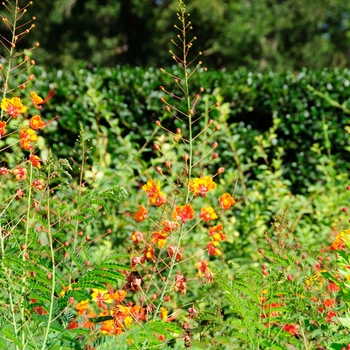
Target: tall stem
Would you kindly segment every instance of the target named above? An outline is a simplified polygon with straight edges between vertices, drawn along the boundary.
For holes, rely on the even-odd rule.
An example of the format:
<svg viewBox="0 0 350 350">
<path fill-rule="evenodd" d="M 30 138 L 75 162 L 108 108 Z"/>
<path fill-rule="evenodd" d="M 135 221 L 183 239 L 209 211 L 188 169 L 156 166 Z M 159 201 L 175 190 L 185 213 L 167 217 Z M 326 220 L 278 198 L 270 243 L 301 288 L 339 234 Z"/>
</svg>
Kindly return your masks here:
<svg viewBox="0 0 350 350">
<path fill-rule="evenodd" d="M 185 10 L 184 6 L 181 9 L 182 37 L 183 49 L 183 61 L 184 83 L 184 87 L 183 87 L 186 98 L 187 106 L 187 115 L 188 119 L 189 135 L 188 139 L 189 143 L 189 151 L 187 179 L 187 184 L 185 200 L 185 204 L 189 203 L 190 191 L 190 183 L 192 175 L 193 153 L 192 119 L 191 102 L 189 92 L 188 72 L 187 61 L 187 54 L 186 33 Z M 166 293 L 168 284 L 171 278 L 175 264 L 176 258 L 180 248 L 181 241 L 185 234 L 184 233 L 185 224 L 182 224 L 180 230 L 179 236 L 174 253 L 172 257 L 166 280 L 160 296 L 160 301 L 157 306 L 156 310 L 153 316 L 153 321 L 155 320 L 158 314 Z"/>
<path fill-rule="evenodd" d="M 53 311 L 55 292 L 55 272 L 56 274 L 55 263 L 54 250 L 52 236 L 51 228 L 50 211 L 50 191 L 48 187 L 47 204 L 47 232 L 49 243 L 51 261 L 52 265 L 51 286 L 50 306 L 48 314 L 47 326 L 46 328 L 44 337 L 42 345 L 42 350 L 46 350 L 46 342 L 49 334 L 50 326 L 53 316 L 52 317 Z M 48 168 L 48 180 L 50 177 L 50 168 Z"/>
<path fill-rule="evenodd" d="M 3 94 L 2 98 L 5 98 L 8 91 L 8 84 L 10 76 L 10 74 L 12 66 L 12 61 L 14 56 L 16 37 L 16 31 L 17 21 L 19 6 L 18 1 L 20 0 L 16 0 L 15 3 L 13 16 L 12 33 L 11 43 L 9 51 L 9 56 L 7 68 L 5 75 L 5 80 L 3 84 Z M 0 120 L 2 120 L 4 113 L 4 112 L 1 108 L 0 115 Z"/>
</svg>

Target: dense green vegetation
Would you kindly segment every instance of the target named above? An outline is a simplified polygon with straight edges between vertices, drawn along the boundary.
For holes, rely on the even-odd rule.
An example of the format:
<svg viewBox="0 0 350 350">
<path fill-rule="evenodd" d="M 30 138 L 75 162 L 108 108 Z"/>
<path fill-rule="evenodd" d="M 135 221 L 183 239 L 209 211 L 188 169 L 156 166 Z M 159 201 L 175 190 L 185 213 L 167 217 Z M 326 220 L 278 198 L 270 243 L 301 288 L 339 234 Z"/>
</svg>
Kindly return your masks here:
<svg viewBox="0 0 350 350">
<path fill-rule="evenodd" d="M 252 69 L 281 71 L 285 70 L 298 71 L 305 67 L 316 69 L 327 67 L 344 67 L 348 65 L 350 40 L 350 3 L 346 0 L 285 0 L 281 1 L 273 0 L 189 0 L 187 6 L 194 27 L 193 34 L 198 37 L 198 48 L 203 51 L 205 64 L 211 67 L 233 69 L 241 67 Z M 113 67 L 119 64 L 160 67 L 173 62 L 167 53 L 167 49 L 173 49 L 170 43 L 173 33 L 173 15 L 176 11 L 176 2 L 169 0 L 82 0 L 68 1 L 64 0 L 44 1 L 37 0 L 29 10 L 36 15 L 36 30 L 32 32 L 31 36 L 21 41 L 22 47 L 30 47 L 34 41 L 39 41 L 41 45 L 35 54 L 35 58 L 41 65 L 71 68 L 79 63 L 90 68 L 97 66 L 108 66 Z"/>
<path fill-rule="evenodd" d="M 290 180 L 295 194 L 307 191 L 309 185 L 324 178 L 324 173 L 315 167 L 322 157 L 331 156 L 333 165 L 340 172 L 346 172 L 349 161 L 349 139 L 345 131 L 348 121 L 342 110 L 335 108 L 323 98 L 310 91 L 307 86 L 311 86 L 346 106 L 349 100 L 350 71 L 343 69 L 327 70 L 318 71 L 303 71 L 299 73 L 254 73 L 244 70 L 234 72 L 208 71 L 192 84 L 195 89 L 205 85 L 205 99 L 210 108 L 218 101 L 225 104 L 225 120 L 229 124 L 237 149 L 244 149 L 244 156 L 250 159 L 256 159 L 255 138 L 267 131 L 278 121 L 272 146 L 266 150 L 269 163 L 274 156 L 274 152 L 279 149 L 283 165 L 281 177 Z M 32 87 L 40 91 L 48 91 L 47 83 L 42 83 L 44 77 L 57 91 L 56 97 L 45 106 L 44 111 L 48 119 L 58 115 L 57 127 L 51 127 L 50 135 L 47 139 L 48 144 L 63 157 L 68 157 L 79 129 L 79 122 L 94 136 L 99 135 L 100 139 L 91 138 L 96 148 L 91 156 L 91 162 L 107 162 L 104 172 L 108 172 L 108 168 L 118 170 L 123 162 L 134 163 L 130 156 L 130 151 L 121 147 L 119 136 L 140 147 L 149 140 L 155 121 L 161 117 L 165 111 L 160 99 L 164 94 L 159 88 L 160 84 L 170 83 L 172 79 L 162 75 L 160 70 L 124 67 L 110 68 L 91 71 L 80 69 L 69 75 L 58 70 L 45 71 L 39 68 L 34 72 L 37 78 Z M 229 168 L 233 158 L 225 155 L 225 145 L 220 145 L 221 164 Z M 198 113 L 205 113 L 204 103 Z M 144 160 L 148 164 L 150 153 Z M 219 110 L 213 112 L 218 118 Z M 141 165 L 135 162 L 135 169 Z M 142 170 L 135 174 L 142 175 Z"/>
</svg>

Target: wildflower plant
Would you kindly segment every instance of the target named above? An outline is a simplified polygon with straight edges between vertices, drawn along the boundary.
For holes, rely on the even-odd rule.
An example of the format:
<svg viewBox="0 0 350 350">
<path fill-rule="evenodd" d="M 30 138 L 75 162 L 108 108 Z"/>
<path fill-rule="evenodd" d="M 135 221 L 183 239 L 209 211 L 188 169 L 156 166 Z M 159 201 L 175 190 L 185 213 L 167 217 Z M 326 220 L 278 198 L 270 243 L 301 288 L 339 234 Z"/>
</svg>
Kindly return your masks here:
<svg viewBox="0 0 350 350">
<path fill-rule="evenodd" d="M 153 149 L 159 156 L 153 177 L 146 179 L 140 186 L 140 200 L 133 213 L 129 213 L 134 222 L 134 228 L 129 234 L 128 245 L 130 272 L 126 272 L 126 283 L 117 292 L 118 296 L 114 296 L 107 290 L 93 291 L 92 300 L 98 300 L 98 308 L 105 310 L 105 316 L 99 331 L 112 336 L 127 332 L 130 342 L 136 347 L 144 347 L 159 346 L 175 337 L 179 338 L 185 347 L 190 347 L 192 342 L 191 328 L 198 324 L 200 315 L 195 300 L 191 295 L 191 286 L 211 284 L 215 278 L 210 266 L 210 260 L 221 259 L 224 253 L 223 243 L 226 239 L 225 229 L 221 221 L 236 203 L 232 193 L 216 193 L 218 176 L 225 170 L 217 164 L 218 155 L 215 151 L 218 144 L 212 136 L 219 130 L 219 126 L 205 114 L 198 113 L 196 108 L 204 89 L 195 92 L 191 91 L 191 83 L 206 71 L 198 57 L 203 53 L 192 55 L 192 50 L 196 37 L 188 39 L 192 28 L 184 3 L 180 0 L 178 4 L 178 16 L 179 24 L 174 26 L 178 33 L 177 38 L 171 42 L 176 48 L 169 51 L 177 66 L 173 72 L 161 68 L 162 72 L 173 81 L 174 88 L 159 87 L 164 95 L 161 99 L 165 106 L 166 114 L 165 119 L 156 121 L 156 127 L 166 133 L 165 137 L 159 135 Z M 82 316 L 89 319 L 94 317 L 89 316 L 96 303 L 90 303 Z M 78 321 L 68 327 L 78 329 L 82 322 Z M 80 311 L 83 305 L 77 304 L 75 309 Z M 138 328 L 137 338 L 132 332 Z"/>
<path fill-rule="evenodd" d="M 40 133 L 52 120 L 45 121 L 41 115 L 44 105 L 55 95 L 54 90 L 49 90 L 45 99 L 35 92 L 26 90 L 34 77 L 28 70 L 36 63 L 27 56 L 38 44 L 24 51 L 16 50 L 18 42 L 34 28 L 33 19 L 26 21 L 27 8 L 32 2 L 22 7 L 20 0 L 8 1 L 2 3 L 5 15 L 1 15 L 3 25 L 9 30 L 1 32 L 1 43 L 5 52 L 0 58 L 1 98 L 0 131 L 0 258 L 0 279 L 3 286 L 0 296 L 0 342 L 3 347 L 17 349 L 33 348 L 38 349 L 52 348 L 56 346 L 83 349 L 89 342 L 82 332 L 79 338 L 67 328 L 75 317 L 70 310 L 72 304 L 90 297 L 89 288 L 103 288 L 109 283 L 123 279 L 123 275 L 114 270 L 129 269 L 117 263 L 114 257 L 105 258 L 92 253 L 98 240 L 102 240 L 111 233 L 110 228 L 100 234 L 95 228 L 111 204 L 120 202 L 127 197 L 126 191 L 118 186 L 99 192 L 90 188 L 83 176 L 88 163 L 89 150 L 83 127 L 78 138 L 81 152 L 75 152 L 70 161 L 63 159 L 58 160 L 51 154 L 45 159 L 41 158 L 38 143 Z M 27 74 L 27 78 L 19 85 L 12 85 L 16 78 Z M 72 176 L 75 172 L 79 174 L 76 181 Z"/>
</svg>

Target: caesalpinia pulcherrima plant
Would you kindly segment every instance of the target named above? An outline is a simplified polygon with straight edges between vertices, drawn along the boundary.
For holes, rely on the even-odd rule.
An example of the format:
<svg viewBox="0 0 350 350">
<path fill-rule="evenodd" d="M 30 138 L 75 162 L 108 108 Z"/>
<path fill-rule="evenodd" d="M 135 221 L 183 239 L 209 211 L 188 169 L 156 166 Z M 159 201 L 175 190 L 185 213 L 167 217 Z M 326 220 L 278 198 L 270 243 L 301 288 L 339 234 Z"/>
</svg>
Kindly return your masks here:
<svg viewBox="0 0 350 350">
<path fill-rule="evenodd" d="M 237 203 L 230 193 L 216 194 L 216 177 L 224 172 L 224 168 L 211 164 L 218 156 L 215 150 L 219 144 L 214 141 L 208 147 L 211 137 L 219 128 L 210 118 L 196 113 L 196 105 L 200 100 L 202 89 L 194 94 L 190 90 L 190 83 L 207 69 L 201 67 L 202 63 L 191 57 L 191 48 L 196 38 L 188 39 L 188 33 L 192 28 L 187 16 L 183 2 L 178 1 L 178 17 L 180 25 L 175 27 L 179 32 L 176 40 L 172 40 L 179 54 L 169 51 L 179 68 L 179 74 L 171 73 L 163 69 L 161 71 L 172 77 L 175 85 L 174 92 L 169 92 L 162 85 L 161 90 L 166 95 L 162 99 L 171 121 L 156 121 L 156 126 L 166 132 L 173 142 L 174 152 L 167 153 L 158 142 L 153 147 L 165 160 L 163 166 L 155 166 L 155 178 L 150 178 L 140 186 L 143 196 L 135 212 L 131 214 L 136 226 L 129 238 L 130 272 L 126 272 L 126 282 L 123 287 L 117 290 L 92 290 L 91 298 L 74 305 L 79 316 L 70 323 L 69 328 L 90 327 L 97 318 L 104 320 L 98 330 L 104 334 L 117 335 L 140 323 L 160 320 L 167 323 L 158 329 L 154 326 L 153 331 L 157 334 L 160 344 L 167 338 L 163 330 L 169 327 L 169 322 L 179 319 L 181 328 L 171 328 L 171 332 L 182 332 L 185 346 L 191 347 L 190 319 L 196 319 L 197 313 L 194 301 L 189 298 L 186 306 L 187 322 L 180 315 L 184 305 L 184 297 L 188 292 L 191 284 L 205 284 L 213 282 L 213 274 L 210 268 L 209 259 L 223 256 L 222 242 L 226 239 L 225 230 L 219 219 Z M 146 339 L 141 342 L 142 346 L 147 346 L 154 340 Z M 100 313 L 96 315 L 96 306 Z"/>
<path fill-rule="evenodd" d="M 113 232 L 109 229 L 101 230 L 100 224 L 107 210 L 128 197 L 126 191 L 118 186 L 102 191 L 94 188 L 94 177 L 85 178 L 89 152 L 83 126 L 78 139 L 81 150 L 73 152 L 71 160 L 59 160 L 38 146 L 45 147 L 45 129 L 52 127 L 56 119 L 44 120 L 46 103 L 54 103 L 59 87 L 54 86 L 44 94 L 31 88 L 34 75 L 29 71 L 36 63 L 28 57 L 34 48 L 17 52 L 17 43 L 34 27 L 32 20 L 25 22 L 27 8 L 17 0 L 3 3 L 7 15 L 2 15 L 2 21 L 7 31 L 0 35 L 5 52 L 0 58 L 1 87 L 0 142 L 1 165 L 0 170 L 0 280 L 2 284 L 0 311 L 0 344 L 9 349 L 60 349 L 163 348 L 174 345 L 187 348 L 196 345 L 207 348 L 308 349 L 349 349 L 347 334 L 349 322 L 344 309 L 348 296 L 348 229 L 338 234 L 329 248 L 325 248 L 315 257 L 302 248 L 289 228 L 285 213 L 274 219 L 272 235 L 265 233 L 270 250 L 260 251 L 259 261 L 265 260 L 261 268 L 233 266 L 234 276 L 228 276 L 217 267 L 224 260 L 226 235 L 224 224 L 229 222 L 230 212 L 238 202 L 231 187 L 221 192 L 220 176 L 225 170 L 218 164 L 217 141 L 213 136 L 220 128 L 209 116 L 210 111 L 199 113 L 198 108 L 204 89 L 192 92 L 191 83 L 206 71 L 198 59 L 201 53 L 192 56 L 192 47 L 196 38 L 187 39 L 192 28 L 183 2 L 178 0 L 178 34 L 176 40 L 170 40 L 176 49 L 170 53 L 176 64 L 175 70 L 161 69 L 165 76 L 173 80 L 173 88 L 160 87 L 166 114 L 163 120 L 156 121 L 157 132 L 162 131 L 153 147 L 158 156 L 148 173 L 153 176 L 141 180 L 134 207 L 123 213 L 129 232 L 124 232 L 127 249 L 123 253 L 103 252 L 103 239 Z M 331 274 L 333 249 L 338 252 L 338 270 Z M 216 299 L 205 290 L 214 291 L 213 284 L 225 294 Z M 27 77 L 19 84 L 11 85 L 17 75 Z"/>
</svg>

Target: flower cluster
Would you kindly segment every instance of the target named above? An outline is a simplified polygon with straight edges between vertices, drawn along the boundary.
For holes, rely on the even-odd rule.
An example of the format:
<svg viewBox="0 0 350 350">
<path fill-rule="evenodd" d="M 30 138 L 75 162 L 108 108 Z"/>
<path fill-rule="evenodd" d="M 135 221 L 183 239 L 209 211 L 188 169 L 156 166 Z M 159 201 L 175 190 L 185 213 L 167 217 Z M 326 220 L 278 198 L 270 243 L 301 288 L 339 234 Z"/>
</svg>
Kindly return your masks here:
<svg viewBox="0 0 350 350">
<path fill-rule="evenodd" d="M 34 146 L 38 139 L 37 131 L 44 128 L 45 124 L 39 115 L 35 113 L 29 120 L 29 122 L 23 121 L 22 125 L 19 131 L 19 146 L 24 150 L 30 152 L 28 159 L 28 162 L 32 167 L 40 169 L 43 161 L 35 154 Z M 0 105 L 4 115 L 8 117 L 6 121 L 4 120 L 0 121 L 0 138 L 6 136 L 6 128 L 12 118 L 16 119 L 21 115 L 25 115 L 28 111 L 28 107 L 24 105 L 19 97 L 13 97 L 11 98 L 3 98 Z M 19 165 L 12 169 L 8 169 L 5 167 L 0 168 L 0 175 L 5 175 L 12 174 L 15 181 L 25 181 L 27 178 L 27 167 Z M 54 94 L 54 92 L 49 93 L 47 98 L 43 99 L 34 92 L 31 92 L 31 98 L 33 106 L 40 110 L 42 104 L 46 103 Z M 38 191 L 42 190 L 44 186 L 40 180 L 33 180 L 31 185 Z M 16 194 L 16 200 L 24 196 Z"/>
<path fill-rule="evenodd" d="M 88 328 L 93 330 L 97 330 L 103 334 L 113 335 L 117 335 L 123 332 L 134 322 L 146 321 L 147 315 L 146 309 L 131 302 L 127 304 L 123 303 L 127 295 L 126 290 L 108 290 L 92 289 L 91 299 L 84 300 L 76 303 L 75 308 L 77 315 L 68 325 L 67 329 L 84 328 Z M 104 322 L 95 322 L 99 317 L 103 317 Z"/>
<path fill-rule="evenodd" d="M 174 262 L 179 263 L 183 258 L 183 253 L 186 249 L 182 247 L 178 243 L 182 236 L 188 234 L 196 235 L 195 229 L 202 221 L 208 233 L 206 245 L 203 246 L 203 251 L 207 251 L 210 256 L 222 256 L 222 251 L 219 244 L 226 239 L 223 225 L 216 222 L 219 218 L 219 211 L 229 210 L 236 202 L 233 197 L 227 193 L 216 199 L 217 203 L 216 207 L 210 206 L 204 206 L 196 211 L 193 200 L 183 205 L 176 205 L 177 200 L 175 197 L 169 202 L 165 193 L 161 191 L 161 182 L 149 178 L 148 181 L 142 186 L 142 190 L 148 195 L 150 205 L 158 207 L 165 206 L 162 210 L 161 219 L 153 220 L 148 209 L 142 205 L 139 205 L 139 209 L 132 215 L 136 222 L 141 222 L 147 219 L 150 221 L 152 229 L 147 233 L 136 230 L 131 234 L 130 239 L 136 249 L 134 253 L 139 254 L 131 258 L 131 267 L 133 270 L 140 264 L 144 270 L 144 263 L 152 261 L 156 264 L 161 259 L 169 259 Z M 194 193 L 194 197 L 206 197 L 208 192 L 212 191 L 216 188 L 216 184 L 210 176 L 199 177 L 192 179 L 189 183 L 189 191 Z M 213 281 L 213 274 L 205 260 L 200 260 L 194 265 L 198 270 L 196 277 L 201 278 L 203 283 L 209 283 Z M 182 294 L 186 293 L 188 279 L 178 271 L 175 278 L 173 289 Z M 188 228 L 184 228 L 186 224 L 194 219 L 198 219 Z"/>
</svg>

